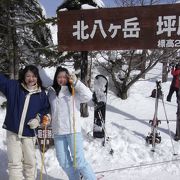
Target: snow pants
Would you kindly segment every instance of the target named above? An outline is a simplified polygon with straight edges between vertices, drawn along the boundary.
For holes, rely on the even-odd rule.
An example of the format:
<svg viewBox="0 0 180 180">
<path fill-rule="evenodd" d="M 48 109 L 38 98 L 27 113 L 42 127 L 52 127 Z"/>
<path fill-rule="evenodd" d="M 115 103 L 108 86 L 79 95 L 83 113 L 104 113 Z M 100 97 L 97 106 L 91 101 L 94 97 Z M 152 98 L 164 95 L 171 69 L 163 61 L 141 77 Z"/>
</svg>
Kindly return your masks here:
<svg viewBox="0 0 180 180">
<path fill-rule="evenodd" d="M 25 177 L 25 180 L 35 180 L 36 178 L 37 171 L 36 167 L 36 163 L 35 144 L 35 138 L 33 137 L 27 137 L 19 138 L 18 135 L 9 131 L 7 131 L 7 146 L 8 164 L 9 176 L 9 180 L 23 180 Z"/>
<path fill-rule="evenodd" d="M 76 133 L 76 138 L 75 136 L 76 142 L 75 147 L 77 148 L 74 151 L 74 134 L 60 135 L 55 135 L 54 137 L 54 141 L 56 150 L 56 154 L 58 161 L 60 165 L 66 173 L 69 179 L 70 180 L 79 180 L 80 178 L 80 174 L 84 176 L 82 177 L 86 180 L 96 180 L 95 174 L 94 173 L 91 167 L 87 162 L 84 157 L 83 146 L 82 137 L 81 133 Z M 76 165 L 76 167 L 73 167 L 73 162 L 74 158 L 75 156 Z M 76 154 L 74 157 L 74 153 L 76 153 Z"/>
<path fill-rule="evenodd" d="M 171 86 L 170 85 L 170 89 L 169 92 L 167 96 L 167 101 L 171 102 L 171 99 L 174 92 L 176 92 L 176 96 L 178 99 L 178 94 L 179 88 L 178 88 Z"/>
</svg>

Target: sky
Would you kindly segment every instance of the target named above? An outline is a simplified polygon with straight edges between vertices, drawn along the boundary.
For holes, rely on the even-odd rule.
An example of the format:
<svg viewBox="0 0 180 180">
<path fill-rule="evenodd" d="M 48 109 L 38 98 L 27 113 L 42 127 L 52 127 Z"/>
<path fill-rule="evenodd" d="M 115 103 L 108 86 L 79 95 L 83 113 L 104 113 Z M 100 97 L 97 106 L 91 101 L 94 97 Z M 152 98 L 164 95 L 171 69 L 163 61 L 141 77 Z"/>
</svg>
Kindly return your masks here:
<svg viewBox="0 0 180 180">
<path fill-rule="evenodd" d="M 59 5 L 64 1 L 62 0 L 39 0 L 39 1 L 44 7 L 46 11 L 47 15 L 47 17 L 52 17 L 56 16 L 56 10 Z M 106 7 L 116 6 L 115 5 L 113 2 L 115 1 L 111 0 L 103 0 L 104 3 Z"/>
</svg>

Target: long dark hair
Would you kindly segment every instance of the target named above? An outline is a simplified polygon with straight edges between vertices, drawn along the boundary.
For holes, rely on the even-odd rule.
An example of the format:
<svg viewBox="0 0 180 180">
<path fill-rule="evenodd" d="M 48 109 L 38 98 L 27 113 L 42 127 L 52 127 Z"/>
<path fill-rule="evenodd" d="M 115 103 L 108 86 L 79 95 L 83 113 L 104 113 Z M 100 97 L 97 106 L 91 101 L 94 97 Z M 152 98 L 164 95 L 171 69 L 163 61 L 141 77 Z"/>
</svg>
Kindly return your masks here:
<svg viewBox="0 0 180 180">
<path fill-rule="evenodd" d="M 43 88 L 42 83 L 42 81 L 40 77 L 38 68 L 36 66 L 32 65 L 29 65 L 27 66 L 23 69 L 20 71 L 19 79 L 20 83 L 26 84 L 25 81 L 25 73 L 26 75 L 27 71 L 31 71 L 35 76 L 36 78 L 37 76 L 37 85 L 42 88 Z"/>
<path fill-rule="evenodd" d="M 61 85 L 59 85 L 57 81 L 57 77 L 60 72 L 64 72 L 69 76 L 70 75 L 68 70 L 67 69 L 60 66 L 58 67 L 57 67 L 54 77 L 53 83 L 52 87 L 55 89 L 56 93 L 56 95 L 58 95 L 61 89 Z M 66 86 L 67 84 L 68 88 L 70 93 L 72 94 L 72 89 L 70 84 L 68 80 Z"/>
</svg>

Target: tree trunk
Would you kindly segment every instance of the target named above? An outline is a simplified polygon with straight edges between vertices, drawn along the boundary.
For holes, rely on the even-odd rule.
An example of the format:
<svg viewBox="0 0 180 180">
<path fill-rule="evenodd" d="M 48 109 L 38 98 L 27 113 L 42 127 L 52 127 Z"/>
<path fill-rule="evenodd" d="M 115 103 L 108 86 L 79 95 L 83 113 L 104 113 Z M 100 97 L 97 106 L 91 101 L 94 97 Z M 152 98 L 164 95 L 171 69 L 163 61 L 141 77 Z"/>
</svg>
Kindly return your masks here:
<svg viewBox="0 0 180 180">
<path fill-rule="evenodd" d="M 124 100 L 128 98 L 127 91 L 128 90 L 123 90 L 125 91 L 120 91 L 117 93 L 118 97 L 119 97 L 123 100 Z"/>
<path fill-rule="evenodd" d="M 162 63 L 162 67 L 163 65 L 162 70 L 162 82 L 167 82 L 168 77 L 168 73 L 167 62 L 166 61 Z"/>
<path fill-rule="evenodd" d="M 82 51 L 81 54 L 81 80 L 87 87 L 88 83 L 87 83 L 88 81 L 88 52 L 86 51 Z M 87 103 L 82 103 L 80 108 L 81 116 L 83 117 L 87 117 L 89 116 Z"/>
<path fill-rule="evenodd" d="M 11 2 L 7 1 L 7 13 L 8 11 L 7 16 L 7 32 L 8 30 L 7 35 L 7 49 L 6 56 L 7 54 L 7 59 L 9 62 L 9 66 L 8 71 L 9 77 L 10 79 L 14 79 L 14 70 L 13 66 L 14 68 L 13 64 L 15 63 L 13 63 L 12 52 L 12 33 L 11 22 L 10 17 L 11 19 L 10 10 L 10 3 Z"/>
<path fill-rule="evenodd" d="M 17 39 L 16 28 L 14 24 L 13 18 L 10 16 L 15 16 L 14 14 L 10 13 L 10 6 L 9 1 L 7 5 L 8 12 L 7 27 L 8 31 L 7 40 L 8 49 L 7 54 L 7 58 L 9 62 L 9 75 L 10 79 L 18 79 L 19 77 L 19 64 L 18 51 L 17 47 L 18 47 L 17 43 Z"/>
<path fill-rule="evenodd" d="M 13 52 L 14 66 L 14 78 L 17 79 L 19 78 L 19 62 L 18 51 L 17 36 L 16 32 L 16 28 L 13 28 L 13 38 L 12 36 L 13 40 L 12 43 L 13 41 Z"/>
<path fill-rule="evenodd" d="M 16 34 L 16 30 L 13 26 L 11 29 L 10 27 L 10 32 L 8 32 L 8 50 L 7 55 L 8 53 L 8 59 L 10 63 L 9 68 L 10 79 L 18 79 L 19 77 L 19 64 L 18 51 L 17 46 L 18 48 Z"/>
<path fill-rule="evenodd" d="M 120 83 L 116 81 L 117 82 L 114 81 L 115 86 L 118 91 L 117 94 L 118 98 L 119 97 L 123 100 L 127 99 L 128 98 L 127 91 L 128 93 L 128 88 L 123 84 Z"/>
</svg>

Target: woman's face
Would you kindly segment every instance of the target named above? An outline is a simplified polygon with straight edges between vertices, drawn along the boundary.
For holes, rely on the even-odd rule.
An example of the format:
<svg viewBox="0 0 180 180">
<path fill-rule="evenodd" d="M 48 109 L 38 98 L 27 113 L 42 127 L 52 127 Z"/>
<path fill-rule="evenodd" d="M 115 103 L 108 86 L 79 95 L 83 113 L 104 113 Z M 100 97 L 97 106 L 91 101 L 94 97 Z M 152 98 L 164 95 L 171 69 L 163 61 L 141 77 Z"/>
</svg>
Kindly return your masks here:
<svg viewBox="0 0 180 180">
<path fill-rule="evenodd" d="M 62 71 L 63 72 L 59 72 L 59 74 L 57 76 L 57 81 L 58 85 L 63 86 L 65 86 L 67 84 L 68 80 L 68 76 L 66 72 Z"/>
<path fill-rule="evenodd" d="M 37 83 L 37 78 L 32 71 L 28 70 L 25 75 L 25 82 L 27 87 L 32 87 L 36 85 Z"/>
</svg>

